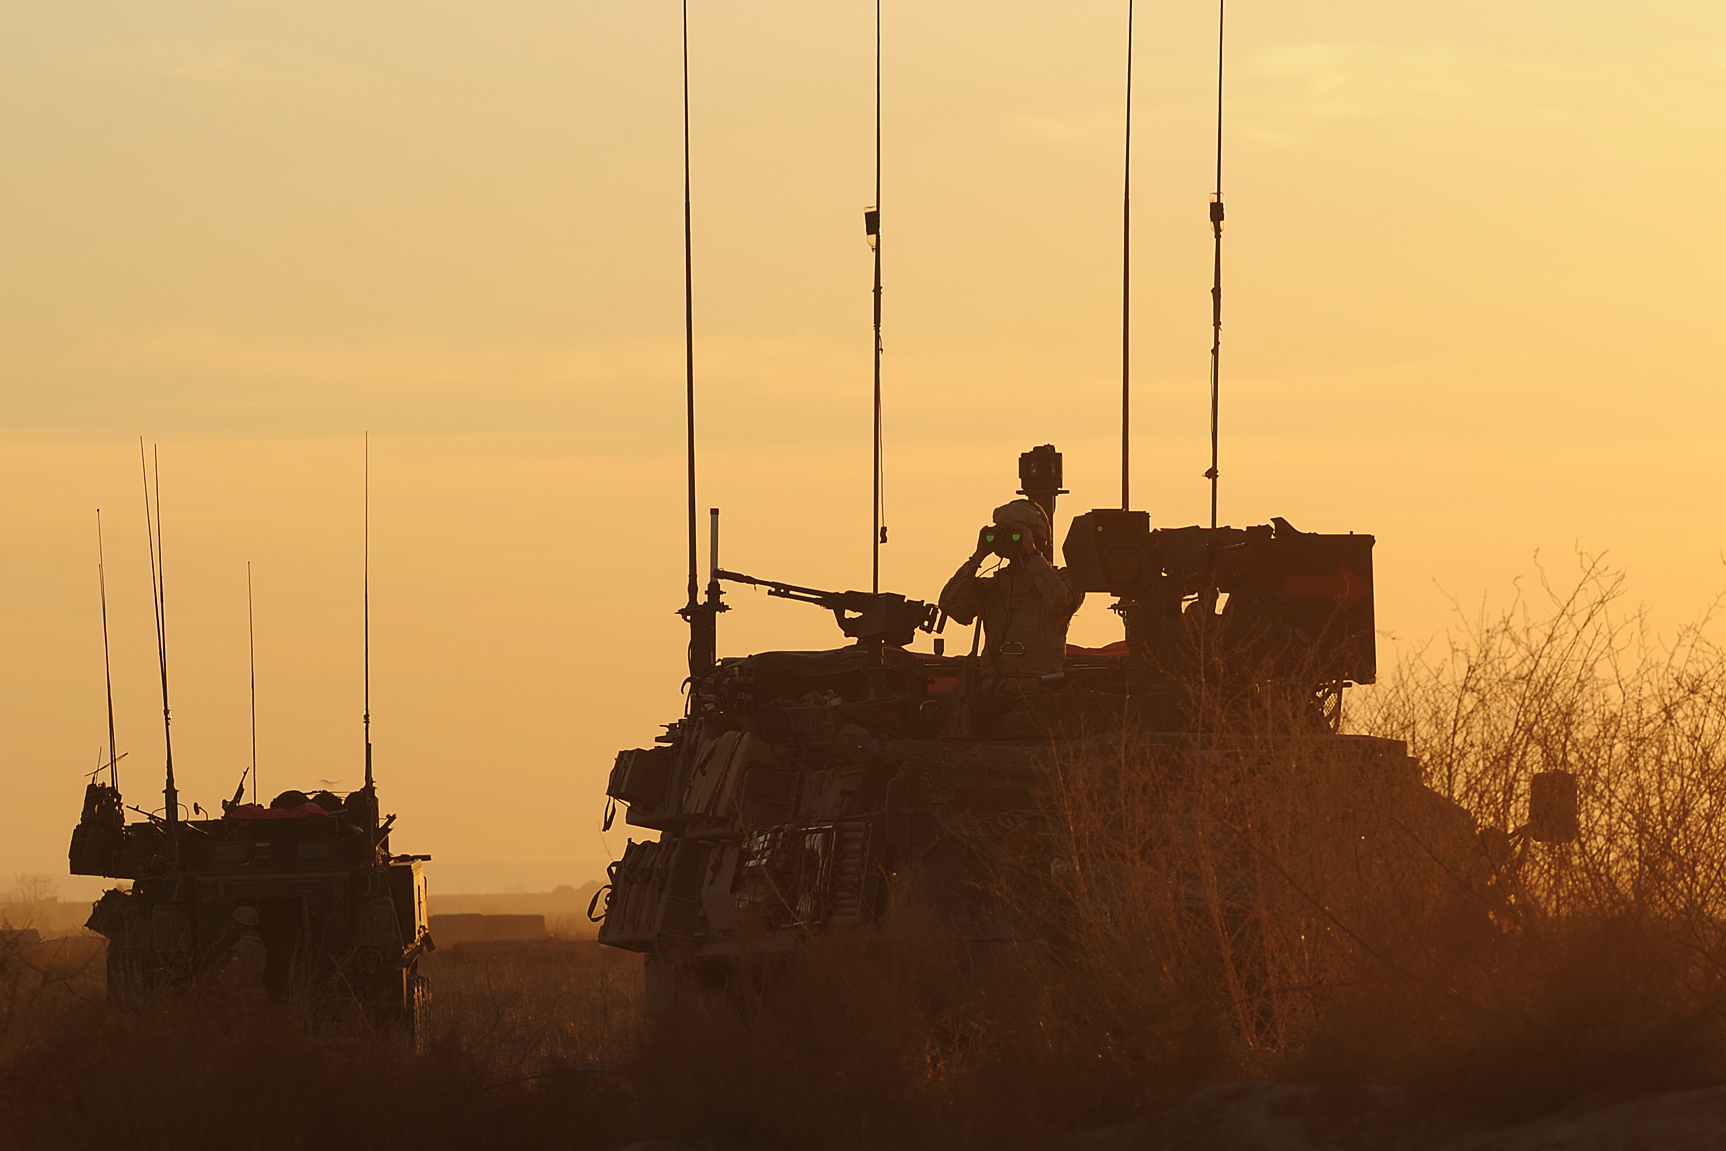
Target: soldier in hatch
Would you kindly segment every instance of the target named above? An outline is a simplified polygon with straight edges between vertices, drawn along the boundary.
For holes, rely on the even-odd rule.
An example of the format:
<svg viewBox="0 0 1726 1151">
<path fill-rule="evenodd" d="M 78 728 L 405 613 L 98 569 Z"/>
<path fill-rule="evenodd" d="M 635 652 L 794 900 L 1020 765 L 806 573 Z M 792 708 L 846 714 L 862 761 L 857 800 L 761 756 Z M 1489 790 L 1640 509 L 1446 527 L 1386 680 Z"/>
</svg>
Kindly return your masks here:
<svg viewBox="0 0 1726 1151">
<path fill-rule="evenodd" d="M 977 548 L 942 589 L 938 606 L 961 625 L 969 625 L 981 614 L 986 641 L 983 653 L 983 674 L 995 677 L 1037 676 L 1058 671 L 1063 667 L 1069 621 L 1083 601 L 1083 593 L 1074 591 L 1063 569 L 1052 566 L 1052 532 L 1047 516 L 1035 503 L 1021 498 L 994 510 L 994 523 L 980 530 Z M 993 553 L 1008 561 L 1008 566 L 986 575 L 975 574 L 982 561 Z"/>
</svg>

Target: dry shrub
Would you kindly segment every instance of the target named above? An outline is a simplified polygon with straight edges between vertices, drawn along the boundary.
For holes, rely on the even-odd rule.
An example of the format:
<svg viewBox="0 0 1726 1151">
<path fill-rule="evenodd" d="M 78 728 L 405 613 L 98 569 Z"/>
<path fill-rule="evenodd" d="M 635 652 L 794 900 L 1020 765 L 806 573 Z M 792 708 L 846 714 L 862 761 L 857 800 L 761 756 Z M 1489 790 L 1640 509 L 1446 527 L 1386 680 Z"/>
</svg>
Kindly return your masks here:
<svg viewBox="0 0 1726 1151">
<path fill-rule="evenodd" d="M 1404 659 L 1388 682 L 1356 704 L 1355 727 L 1407 740 L 1429 787 L 1476 815 L 1482 824 L 1508 830 L 1524 824 L 1530 777 L 1540 771 L 1566 771 L 1579 777 L 1582 837 L 1566 845 L 1522 841 L 1479 901 L 1491 925 L 1485 947 L 1452 948 L 1430 988 L 1379 980 L 1372 991 L 1338 1002 L 1312 1065 L 1334 1065 L 1340 1073 L 1447 1082 L 1513 1097 L 1549 1101 L 1597 1090 L 1647 1090 L 1718 1081 L 1726 1067 L 1726 952 L 1722 952 L 1726 862 L 1722 804 L 1726 804 L 1726 656 L 1707 639 L 1708 616 L 1663 645 L 1652 635 L 1645 612 L 1621 610 L 1624 577 L 1583 555 L 1575 585 L 1558 589 L 1542 577 L 1539 596 L 1494 617 L 1483 613 L 1443 647 Z"/>
<path fill-rule="evenodd" d="M 1427 989 L 1443 986 L 1445 957 L 1462 938 L 1480 940 L 1487 925 L 1470 911 L 1485 877 L 1468 863 L 1473 828 L 1466 816 L 1419 787 L 1413 766 L 1390 746 L 1314 734 L 1306 721 L 1311 701 L 1297 694 L 1266 692 L 1260 722 L 1160 749 L 1129 741 L 1097 741 L 1057 757 L 1056 827 L 1005 888 L 1031 893 L 1022 906 L 1052 946 L 1050 959 L 1036 971 L 1039 1025 L 1059 1032 L 1069 1096 L 1088 1100 L 1082 1111 L 1093 1122 L 1119 1120 L 1199 1081 L 1282 1075 L 1336 1006 L 1371 978 Z"/>
</svg>

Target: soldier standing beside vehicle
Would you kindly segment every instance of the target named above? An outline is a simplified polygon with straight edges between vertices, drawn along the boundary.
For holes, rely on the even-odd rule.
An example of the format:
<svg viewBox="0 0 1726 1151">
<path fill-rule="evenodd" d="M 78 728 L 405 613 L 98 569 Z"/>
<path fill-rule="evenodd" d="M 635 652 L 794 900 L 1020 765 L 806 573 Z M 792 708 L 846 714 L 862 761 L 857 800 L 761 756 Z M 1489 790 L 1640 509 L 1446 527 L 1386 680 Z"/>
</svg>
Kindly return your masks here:
<svg viewBox="0 0 1726 1151">
<path fill-rule="evenodd" d="M 255 908 L 243 905 L 235 908 L 228 929 L 230 940 L 221 971 L 221 982 L 228 989 L 250 997 L 261 997 L 266 993 L 265 976 L 268 960 L 267 948 L 258 930 L 259 914 Z"/>
<path fill-rule="evenodd" d="M 1083 601 L 1083 593 L 1074 591 L 1064 571 L 1051 563 L 1052 533 L 1047 515 L 1034 503 L 1023 498 L 996 508 L 992 523 L 979 531 L 977 548 L 948 581 L 939 598 L 939 607 L 962 626 L 982 617 L 985 640 L 981 667 L 986 677 L 1003 678 L 1038 676 L 1059 671 L 1064 664 L 1068 623 Z M 977 575 L 978 566 L 992 553 L 1007 561 L 1007 566 L 986 575 Z"/>
</svg>

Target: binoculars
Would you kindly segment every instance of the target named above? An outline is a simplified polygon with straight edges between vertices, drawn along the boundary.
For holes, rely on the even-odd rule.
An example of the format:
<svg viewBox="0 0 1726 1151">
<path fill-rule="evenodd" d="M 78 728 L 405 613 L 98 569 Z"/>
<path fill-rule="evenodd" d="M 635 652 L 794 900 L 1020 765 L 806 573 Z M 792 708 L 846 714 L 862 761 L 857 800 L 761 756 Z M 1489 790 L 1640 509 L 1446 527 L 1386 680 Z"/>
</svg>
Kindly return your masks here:
<svg viewBox="0 0 1726 1151">
<path fill-rule="evenodd" d="M 982 542 L 991 553 L 1006 558 L 1012 558 L 1019 554 L 1021 541 L 1029 537 L 1029 530 L 1018 525 L 1008 526 L 990 525 L 982 530 Z"/>
</svg>

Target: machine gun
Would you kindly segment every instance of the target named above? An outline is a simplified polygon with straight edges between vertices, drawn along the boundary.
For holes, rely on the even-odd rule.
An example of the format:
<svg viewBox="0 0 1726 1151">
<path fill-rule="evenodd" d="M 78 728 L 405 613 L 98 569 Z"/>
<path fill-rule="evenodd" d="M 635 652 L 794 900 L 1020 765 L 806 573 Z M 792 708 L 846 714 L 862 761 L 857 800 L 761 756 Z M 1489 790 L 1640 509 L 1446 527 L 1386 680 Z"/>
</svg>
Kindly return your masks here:
<svg viewBox="0 0 1726 1151">
<path fill-rule="evenodd" d="M 719 580 L 764 588 L 770 596 L 813 604 L 832 612 L 843 634 L 863 645 L 875 643 L 901 648 L 913 641 L 916 631 L 934 632 L 939 612 L 936 606 L 895 593 L 833 592 L 754 577 L 719 569 L 715 574 Z"/>
</svg>

